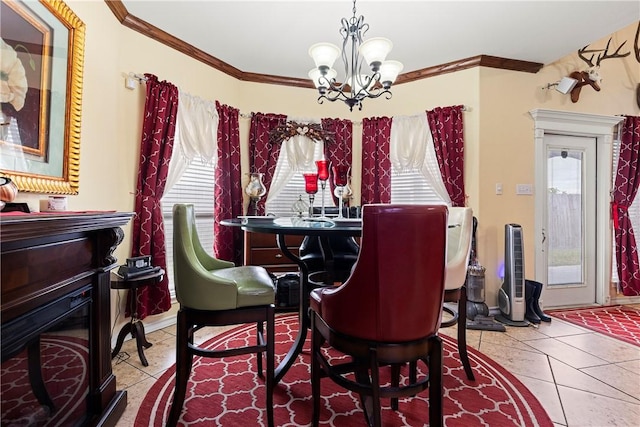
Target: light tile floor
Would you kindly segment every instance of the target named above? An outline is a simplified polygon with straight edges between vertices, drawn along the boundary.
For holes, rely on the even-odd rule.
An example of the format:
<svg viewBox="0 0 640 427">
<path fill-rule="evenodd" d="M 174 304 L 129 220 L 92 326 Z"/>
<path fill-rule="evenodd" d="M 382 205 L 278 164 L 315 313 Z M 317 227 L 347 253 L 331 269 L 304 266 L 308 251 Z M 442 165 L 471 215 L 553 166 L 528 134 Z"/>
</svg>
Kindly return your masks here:
<svg viewBox="0 0 640 427">
<path fill-rule="evenodd" d="M 535 394 L 547 411 L 555 426 L 584 427 L 600 427 L 619 426 L 640 427 L 640 348 L 554 318 L 551 323 L 543 323 L 538 327 L 508 327 L 505 333 L 497 332 L 468 330 L 468 344 L 490 357 L 511 372 Z M 175 327 L 169 327 L 149 334 L 148 339 L 154 346 L 144 351 L 150 365 L 143 368 L 136 351 L 135 341 L 127 340 L 122 349 L 129 355 L 125 360 L 113 359 L 113 369 L 117 379 L 117 388 L 128 390 L 128 406 L 116 427 L 133 427 L 138 407 L 151 386 L 175 361 Z M 197 337 L 197 341 L 205 340 L 225 330 L 221 328 Z M 444 334 L 455 337 L 455 327 L 440 330 Z"/>
</svg>

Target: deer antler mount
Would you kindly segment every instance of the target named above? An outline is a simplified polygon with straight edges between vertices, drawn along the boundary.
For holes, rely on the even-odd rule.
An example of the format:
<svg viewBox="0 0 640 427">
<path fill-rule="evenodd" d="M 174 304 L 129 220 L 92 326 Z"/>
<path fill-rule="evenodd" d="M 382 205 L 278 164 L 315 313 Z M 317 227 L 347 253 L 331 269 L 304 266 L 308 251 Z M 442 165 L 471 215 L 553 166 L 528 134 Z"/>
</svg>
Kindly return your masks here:
<svg viewBox="0 0 640 427">
<path fill-rule="evenodd" d="M 571 99 L 575 104 L 579 99 L 581 88 L 586 85 L 590 85 L 595 91 L 600 91 L 600 84 L 601 78 L 599 72 L 600 65 L 604 60 L 616 58 L 623 58 L 629 56 L 631 52 L 619 53 L 626 43 L 626 41 L 619 45 L 613 53 L 609 53 L 612 40 L 612 36 L 608 41 L 604 49 L 589 49 L 589 44 L 578 50 L 578 55 L 590 68 L 585 71 L 575 71 L 568 76 L 579 81 L 571 91 Z M 640 63 L 640 50 L 639 46 L 640 28 L 640 22 L 636 34 L 634 47 L 636 58 Z M 640 107 L 640 83 L 637 89 L 638 104 Z"/>
</svg>

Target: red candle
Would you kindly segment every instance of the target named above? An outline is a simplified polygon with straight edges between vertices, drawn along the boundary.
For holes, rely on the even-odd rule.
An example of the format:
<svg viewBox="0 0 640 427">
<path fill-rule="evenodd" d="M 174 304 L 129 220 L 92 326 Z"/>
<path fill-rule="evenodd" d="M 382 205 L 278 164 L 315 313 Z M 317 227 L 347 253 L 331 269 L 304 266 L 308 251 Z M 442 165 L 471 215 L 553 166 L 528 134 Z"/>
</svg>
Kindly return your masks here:
<svg viewBox="0 0 640 427">
<path fill-rule="evenodd" d="M 349 172 L 350 168 L 348 165 L 334 165 L 332 167 L 334 179 L 334 184 L 337 186 L 343 186 L 347 185 Z"/>
<path fill-rule="evenodd" d="M 314 173 L 305 173 L 303 175 L 305 182 L 305 189 L 306 193 L 311 194 L 313 194 L 317 193 L 318 187 L 318 174 Z"/>
<path fill-rule="evenodd" d="M 318 173 L 318 179 L 325 181 L 329 178 L 329 174 L 328 161 L 324 159 L 320 160 L 317 160 L 316 162 Z"/>
</svg>

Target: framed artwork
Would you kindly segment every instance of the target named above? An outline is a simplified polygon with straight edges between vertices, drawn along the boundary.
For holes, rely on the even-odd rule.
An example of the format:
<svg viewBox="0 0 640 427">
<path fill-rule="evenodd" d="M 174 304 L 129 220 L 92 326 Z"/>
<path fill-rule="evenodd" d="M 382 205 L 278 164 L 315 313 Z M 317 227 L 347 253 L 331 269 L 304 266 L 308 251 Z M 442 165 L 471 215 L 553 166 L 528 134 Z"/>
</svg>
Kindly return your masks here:
<svg viewBox="0 0 640 427">
<path fill-rule="evenodd" d="M 12 178 L 20 191 L 59 194 L 78 194 L 79 183 L 80 135 L 83 63 L 85 25 L 62 0 L 0 0 L 0 174 Z"/>
</svg>

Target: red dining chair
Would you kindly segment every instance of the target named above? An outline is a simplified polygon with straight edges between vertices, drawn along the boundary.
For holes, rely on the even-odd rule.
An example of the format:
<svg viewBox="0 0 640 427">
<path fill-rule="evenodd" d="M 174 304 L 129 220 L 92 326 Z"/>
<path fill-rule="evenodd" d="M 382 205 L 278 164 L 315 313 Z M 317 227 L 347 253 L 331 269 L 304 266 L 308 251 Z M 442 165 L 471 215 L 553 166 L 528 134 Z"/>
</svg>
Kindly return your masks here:
<svg viewBox="0 0 640 427">
<path fill-rule="evenodd" d="M 311 292 L 310 307 L 312 338 L 312 357 L 311 366 L 313 409 L 313 425 L 317 427 L 320 417 L 321 377 L 328 377 L 340 386 L 360 395 L 365 418 L 370 426 L 381 426 L 381 398 L 391 398 L 392 408 L 396 410 L 398 397 L 413 396 L 429 387 L 429 426 L 441 426 L 443 409 L 442 370 L 443 349 L 441 338 L 437 335 L 441 320 L 444 292 L 448 212 L 446 206 L 376 204 L 363 207 L 363 225 L 360 254 L 350 277 L 338 288 L 318 288 Z M 410 370 L 409 378 L 400 383 L 400 365 L 420 363 L 427 365 L 429 374 L 418 374 L 416 370 Z M 384 365 L 391 365 L 390 384 L 380 382 L 380 368 Z M 330 356 L 334 351 L 351 357 L 348 363 Z"/>
</svg>

